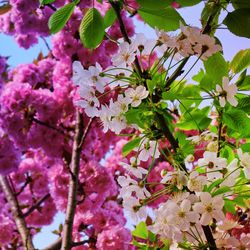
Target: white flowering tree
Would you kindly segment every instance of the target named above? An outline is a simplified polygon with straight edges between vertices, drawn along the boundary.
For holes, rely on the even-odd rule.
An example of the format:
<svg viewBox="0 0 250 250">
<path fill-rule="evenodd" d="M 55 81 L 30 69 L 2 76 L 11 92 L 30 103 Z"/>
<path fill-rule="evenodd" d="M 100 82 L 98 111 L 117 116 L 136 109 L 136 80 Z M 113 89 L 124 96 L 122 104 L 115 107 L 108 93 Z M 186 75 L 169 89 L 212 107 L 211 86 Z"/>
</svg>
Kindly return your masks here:
<svg viewBox="0 0 250 250">
<path fill-rule="evenodd" d="M 250 78 L 248 70 L 250 63 L 250 49 L 239 51 L 230 62 L 225 60 L 223 54 L 223 46 L 215 35 L 217 29 L 226 28 L 236 36 L 250 38 L 250 2 L 246 0 L 135 0 L 111 0 L 107 1 L 93 1 L 93 8 L 84 9 L 84 16 L 78 29 L 77 34 L 84 47 L 93 51 L 105 40 L 111 41 L 116 48 L 107 68 L 98 63 L 84 66 L 81 58 L 72 56 L 72 80 L 77 90 L 77 96 L 73 102 L 79 113 L 84 113 L 92 120 L 98 120 L 102 127 L 104 133 L 111 132 L 126 140 L 122 149 L 122 159 L 119 163 L 122 170 L 115 173 L 115 179 L 119 186 L 119 199 L 131 223 L 135 226 L 132 231 L 132 240 L 126 249 L 220 249 L 250 249 L 250 96 Z M 72 14 L 82 1 L 74 0 L 56 10 L 49 20 L 50 33 L 57 33 L 66 25 Z M 72 229 L 67 225 L 74 222 L 75 197 L 69 194 L 65 223 L 63 228 L 61 249 L 71 249 Z M 144 22 L 155 29 L 156 39 L 149 38 L 144 34 L 130 35 L 123 19 L 126 15 Z M 201 2 L 205 3 L 198 27 L 189 26 L 189 20 L 184 20 L 179 13 L 179 8 L 191 7 Z M 107 30 L 116 22 L 123 37 L 117 40 Z M 199 61 L 203 67 L 187 81 L 187 76 Z M 71 189 L 73 193 L 78 176 L 73 176 Z M 54 1 L 41 0 L 42 5 L 53 5 Z M 221 24 L 221 12 L 228 12 Z M 109 9 L 103 14 L 102 7 Z M 77 168 L 77 151 L 75 151 L 76 163 Z"/>
</svg>

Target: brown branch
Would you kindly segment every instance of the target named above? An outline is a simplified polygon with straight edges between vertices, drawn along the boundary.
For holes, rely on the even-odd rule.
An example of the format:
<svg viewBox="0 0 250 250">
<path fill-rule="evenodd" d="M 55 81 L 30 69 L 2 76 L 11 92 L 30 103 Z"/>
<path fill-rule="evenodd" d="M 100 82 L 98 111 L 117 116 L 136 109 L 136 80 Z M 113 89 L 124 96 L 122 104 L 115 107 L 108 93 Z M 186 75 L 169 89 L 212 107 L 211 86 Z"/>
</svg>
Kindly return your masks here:
<svg viewBox="0 0 250 250">
<path fill-rule="evenodd" d="M 31 177 L 28 175 L 27 175 L 25 183 L 23 185 L 18 192 L 15 192 L 15 196 L 19 196 L 24 190 L 28 184 L 32 181 Z"/>
<path fill-rule="evenodd" d="M 21 237 L 24 249 L 27 250 L 35 250 L 29 228 L 28 228 L 26 223 L 22 212 L 17 199 L 12 190 L 8 181 L 6 177 L 0 175 L 0 185 L 2 189 L 3 193 L 4 193 L 10 207 L 12 214 L 14 220 L 18 231 Z"/>
<path fill-rule="evenodd" d="M 179 66 L 168 79 L 166 82 L 166 88 L 167 90 L 170 86 L 177 78 L 178 77 L 183 73 L 183 70 L 182 70 L 184 66 L 185 66 L 189 59 L 189 57 L 186 57 L 181 63 Z"/>
<path fill-rule="evenodd" d="M 216 242 L 215 241 L 212 234 L 210 226 L 206 225 L 208 226 L 202 226 L 203 230 L 209 245 L 209 249 L 212 250 L 217 250 Z"/>
<path fill-rule="evenodd" d="M 109 0 L 109 2 L 114 10 L 115 12 L 119 23 L 120 29 L 121 32 L 125 41 L 130 44 L 131 42 L 131 41 L 128 35 L 123 21 L 121 15 L 121 9 L 119 5 L 119 2 L 114 2 L 113 0 Z M 143 76 L 143 73 L 140 66 L 139 61 L 137 57 L 137 55 L 134 62 L 135 64 L 135 66 L 140 76 Z"/>
<path fill-rule="evenodd" d="M 45 122 L 39 120 L 33 117 L 32 120 L 33 121 L 38 124 L 46 127 L 56 131 L 61 134 L 64 135 L 65 135 L 64 131 L 59 129 L 60 128 L 57 128 Z"/>
<path fill-rule="evenodd" d="M 80 143 L 78 147 L 81 148 L 86 137 L 88 133 L 92 123 L 94 120 L 94 118 L 90 118 L 89 122 L 88 123 L 85 128 L 84 132 L 81 139 Z"/>
<path fill-rule="evenodd" d="M 67 205 L 65 222 L 63 230 L 63 236 L 61 249 L 63 250 L 67 250 L 71 249 L 72 235 L 72 231 L 77 200 L 78 177 L 79 173 L 81 148 L 80 144 L 82 139 L 83 133 L 83 119 L 81 113 L 77 110 L 76 117 L 76 123 L 75 134 L 72 153 L 71 168 L 73 175 L 70 175 L 69 192 L 68 197 L 68 201 Z"/>
<path fill-rule="evenodd" d="M 218 146 L 217 157 L 221 156 L 220 155 L 221 148 L 222 136 L 222 126 L 223 128 L 222 119 L 223 111 L 219 111 L 218 114 L 219 112 L 219 118 L 218 133 L 218 142 L 217 140 Z"/>
<path fill-rule="evenodd" d="M 85 243 L 89 243 L 89 240 L 85 240 L 78 242 L 74 242 L 71 244 L 73 248 L 74 247 L 84 245 Z"/>
<path fill-rule="evenodd" d="M 45 196 L 40 199 L 37 203 L 30 207 L 30 208 L 27 212 L 22 215 L 25 217 L 27 217 L 29 215 L 38 208 L 39 208 L 39 207 L 44 201 L 50 197 L 50 194 L 46 194 Z"/>
</svg>

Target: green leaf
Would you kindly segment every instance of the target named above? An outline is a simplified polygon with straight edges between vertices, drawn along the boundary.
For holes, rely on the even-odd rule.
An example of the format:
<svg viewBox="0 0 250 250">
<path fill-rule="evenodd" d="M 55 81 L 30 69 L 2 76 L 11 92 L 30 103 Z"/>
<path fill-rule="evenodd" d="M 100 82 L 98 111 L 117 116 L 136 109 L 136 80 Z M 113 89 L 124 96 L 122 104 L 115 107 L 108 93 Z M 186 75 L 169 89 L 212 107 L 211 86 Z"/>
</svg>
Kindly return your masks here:
<svg viewBox="0 0 250 250">
<path fill-rule="evenodd" d="M 244 153 L 245 152 L 250 152 L 250 143 L 245 143 L 247 144 L 243 144 L 241 147 Z"/>
<path fill-rule="evenodd" d="M 141 137 L 137 137 L 139 138 L 136 138 L 130 141 L 126 144 L 124 145 L 122 149 L 122 153 L 124 157 L 128 155 L 135 147 L 138 147 L 142 138 Z"/>
<path fill-rule="evenodd" d="M 225 179 L 219 179 L 215 181 L 207 187 L 206 192 L 209 192 L 210 193 L 213 189 L 214 188 L 220 185 L 224 180 Z"/>
<path fill-rule="evenodd" d="M 188 140 L 186 140 L 187 136 L 182 132 L 181 131 L 177 131 L 175 134 L 175 136 L 178 140 L 178 141 L 180 148 L 184 154 L 186 156 L 190 154 L 193 154 L 194 152 L 194 145 Z"/>
<path fill-rule="evenodd" d="M 142 8 L 139 8 L 138 11 L 139 14 L 144 21 L 153 28 L 157 27 L 158 29 L 162 29 L 166 31 L 171 31 L 176 30 L 180 27 L 180 22 L 185 23 L 181 16 L 180 15 L 176 10 L 171 7 L 167 7 L 162 9 L 158 10 Z"/>
<path fill-rule="evenodd" d="M 206 107 L 202 109 L 197 109 L 197 108 L 190 110 L 187 111 L 180 119 L 176 125 L 176 127 L 177 127 L 184 130 L 188 130 L 197 129 L 202 130 L 208 127 L 211 122 L 211 119 L 207 117 L 209 110 L 210 112 L 210 107 Z"/>
<path fill-rule="evenodd" d="M 70 3 L 57 10 L 49 19 L 48 25 L 51 33 L 54 34 L 58 32 L 64 27 L 71 16 L 73 12 L 75 7 L 75 3 L 73 2 L 71 3 Z"/>
<path fill-rule="evenodd" d="M 150 95 L 151 93 L 151 96 L 157 83 L 154 79 L 151 80 L 149 79 L 146 80 L 147 87 L 149 91 Z"/>
<path fill-rule="evenodd" d="M 148 237 L 148 232 L 147 227 L 145 223 L 146 222 L 140 222 L 132 232 L 132 235 L 136 237 L 138 237 L 143 239 L 147 239 Z"/>
<path fill-rule="evenodd" d="M 227 192 L 231 191 L 231 188 L 226 186 L 224 186 L 218 189 L 214 192 L 212 194 L 213 197 Z"/>
<path fill-rule="evenodd" d="M 106 13 L 103 20 L 104 22 L 104 30 L 109 27 L 114 23 L 116 19 L 116 15 L 113 8 L 110 8 Z"/>
<path fill-rule="evenodd" d="M 248 67 L 249 65 L 250 67 L 250 49 L 246 49 L 238 52 L 234 57 L 232 61 L 229 66 L 231 66 L 230 67 L 234 73 L 238 73 L 242 71 Z M 250 12 L 250 9 L 249 10 Z"/>
<path fill-rule="evenodd" d="M 233 202 L 239 206 L 242 207 L 246 207 L 246 204 L 244 200 L 248 198 L 249 197 L 246 197 L 242 196 L 244 197 L 239 196 L 235 198 L 234 198 Z"/>
<path fill-rule="evenodd" d="M 140 109 L 129 109 L 131 110 L 127 110 L 129 111 L 125 113 L 125 116 L 128 124 L 136 124 L 142 128 L 144 128 L 144 125 L 141 118 L 142 114 L 139 110 Z"/>
<path fill-rule="evenodd" d="M 191 6 L 195 5 L 201 2 L 203 0 L 175 0 L 177 1 L 173 1 L 175 2 L 181 5 L 180 6 L 180 7 L 184 7 Z"/>
<path fill-rule="evenodd" d="M 210 57 L 204 62 L 204 66 L 206 70 L 206 72 L 211 78 L 214 82 L 219 83 L 222 81 L 222 77 L 228 75 L 228 65 L 227 63 L 220 52 L 218 52 Z"/>
<path fill-rule="evenodd" d="M 185 81 L 180 82 L 178 81 L 174 81 L 171 86 L 170 90 L 166 91 L 168 92 L 163 92 L 162 94 L 162 98 L 165 100 L 173 101 L 180 97 L 180 93 L 181 93 L 184 87 L 185 83 Z"/>
<path fill-rule="evenodd" d="M 249 12 L 250 14 L 250 8 L 243 8 L 241 9 L 237 9 L 232 12 L 228 13 L 226 17 L 223 22 L 228 28 L 231 32 L 238 36 L 250 38 L 250 28 L 249 30 L 250 24 L 250 17 Z"/>
<path fill-rule="evenodd" d="M 148 237 L 151 242 L 156 242 L 157 240 L 157 238 L 155 234 L 150 231 L 148 231 Z"/>
<path fill-rule="evenodd" d="M 156 0 L 158 1 L 152 0 L 137 0 L 137 2 L 140 6 L 142 8 L 156 10 L 160 10 L 169 6 L 173 1 L 171 0 Z"/>
<path fill-rule="evenodd" d="M 233 109 L 234 110 L 229 110 L 223 114 L 223 121 L 228 127 L 232 129 L 238 133 L 242 136 L 246 136 L 250 135 L 250 119 L 245 112 L 241 110 Z"/>
<path fill-rule="evenodd" d="M 102 41 L 105 33 L 104 30 L 104 22 L 102 17 L 98 10 L 94 8 L 92 8 L 88 10 L 83 18 L 79 28 L 79 32 L 81 41 L 86 48 L 93 49 L 97 47 Z"/>
<path fill-rule="evenodd" d="M 231 2 L 232 4 L 235 9 L 242 8 L 250 8 L 250 1 L 248 0 L 231 0 Z"/>
<path fill-rule="evenodd" d="M 234 201 L 228 199 L 224 199 L 224 210 L 227 212 L 229 212 L 233 214 L 236 214 L 235 203 Z"/>
<path fill-rule="evenodd" d="M 54 0 L 39 0 L 41 6 L 42 5 L 50 4 L 56 1 Z"/>
<path fill-rule="evenodd" d="M 237 107 L 237 109 L 239 109 L 245 112 L 249 115 L 250 115 L 250 96 L 246 97 L 245 97 L 239 100 Z"/>
</svg>

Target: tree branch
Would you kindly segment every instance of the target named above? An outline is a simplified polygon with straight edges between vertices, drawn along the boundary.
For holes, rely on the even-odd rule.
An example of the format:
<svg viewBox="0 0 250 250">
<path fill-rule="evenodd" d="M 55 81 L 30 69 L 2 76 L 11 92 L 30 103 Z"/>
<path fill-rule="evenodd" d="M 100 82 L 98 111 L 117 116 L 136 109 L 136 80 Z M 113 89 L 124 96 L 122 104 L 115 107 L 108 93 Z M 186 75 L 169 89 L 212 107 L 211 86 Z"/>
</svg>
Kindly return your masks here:
<svg viewBox="0 0 250 250">
<path fill-rule="evenodd" d="M 24 249 L 27 250 L 35 250 L 30 232 L 25 221 L 25 220 L 17 199 L 12 190 L 6 177 L 0 175 L 0 185 L 5 196 L 7 200 L 11 210 L 13 218 L 17 227 L 17 229 L 21 237 Z"/>
<path fill-rule="evenodd" d="M 50 197 L 50 194 L 47 194 L 39 200 L 35 205 L 31 206 L 29 210 L 25 213 L 23 215 L 24 218 L 28 216 L 29 215 L 41 205 L 44 201 Z"/>
<path fill-rule="evenodd" d="M 72 235 L 72 231 L 77 200 L 78 177 L 79 173 L 80 161 L 81 147 L 82 146 L 80 146 L 83 134 L 83 119 L 81 114 L 78 109 L 76 116 L 76 124 L 74 141 L 73 146 L 71 165 L 71 170 L 73 174 L 74 175 L 70 175 L 70 182 L 69 187 L 68 202 L 66 211 L 66 215 L 65 222 L 63 230 L 63 236 L 61 250 L 67 250 L 71 249 Z"/>
<path fill-rule="evenodd" d="M 54 130 L 63 135 L 65 135 L 64 131 L 49 124 L 45 122 L 39 120 L 33 117 L 32 120 L 33 121 L 38 124 L 42 126 L 44 126 L 53 130 Z"/>
<path fill-rule="evenodd" d="M 185 66 L 189 59 L 189 57 L 186 57 L 181 63 L 179 66 L 173 73 L 166 82 L 166 88 L 167 90 L 170 86 L 177 78 L 179 76 L 183 73 L 183 70 L 182 70 L 184 66 Z"/>
<path fill-rule="evenodd" d="M 130 44 L 131 42 L 131 41 L 128 35 L 123 21 L 121 15 L 120 11 L 121 11 L 120 7 L 118 2 L 114 2 L 113 0 L 109 0 L 109 2 L 114 10 L 115 12 L 119 23 L 120 29 L 121 32 L 125 41 Z M 137 56 L 136 55 L 135 62 L 135 66 L 137 70 L 140 75 L 140 76 L 144 76 L 143 75 Z"/>
</svg>

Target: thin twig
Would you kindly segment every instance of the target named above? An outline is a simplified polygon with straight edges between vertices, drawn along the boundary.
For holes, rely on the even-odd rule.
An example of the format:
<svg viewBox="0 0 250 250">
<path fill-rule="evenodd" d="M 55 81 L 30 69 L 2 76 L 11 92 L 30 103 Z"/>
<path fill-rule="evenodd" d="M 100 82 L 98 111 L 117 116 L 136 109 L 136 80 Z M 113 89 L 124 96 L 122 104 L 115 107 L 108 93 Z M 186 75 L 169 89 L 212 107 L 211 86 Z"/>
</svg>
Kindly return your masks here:
<svg viewBox="0 0 250 250">
<path fill-rule="evenodd" d="M 52 51 L 45 37 L 41 37 L 41 38 L 45 44 L 45 45 L 47 48 L 49 52 L 53 52 Z"/>
<path fill-rule="evenodd" d="M 85 140 L 90 128 L 92 123 L 94 119 L 95 118 L 90 118 L 89 122 L 88 123 L 85 128 L 84 132 L 79 145 L 78 147 L 81 148 L 83 144 L 84 140 Z"/>
<path fill-rule="evenodd" d="M 51 196 L 49 195 L 51 194 L 46 194 L 45 196 L 41 198 L 38 202 L 31 207 L 27 212 L 23 214 L 24 218 L 28 216 L 34 211 L 39 208 L 42 203 Z"/>
<path fill-rule="evenodd" d="M 8 181 L 6 177 L 0 175 L 0 185 L 3 192 L 4 193 L 10 207 L 12 214 L 14 220 L 18 231 L 21 237 L 23 246 L 25 250 L 35 250 L 29 228 L 28 228 L 26 223 L 22 212 L 17 199 L 12 190 Z"/>
<path fill-rule="evenodd" d="M 15 196 L 17 196 L 21 194 L 25 188 L 31 181 L 31 177 L 28 175 L 27 174 L 26 180 L 24 184 L 20 189 L 18 192 L 15 192 Z"/>
<path fill-rule="evenodd" d="M 68 135 L 66 135 L 64 131 L 49 124 L 45 122 L 39 120 L 33 117 L 32 120 L 33 121 L 38 124 L 46 127 L 56 131 L 61 134 L 70 138 Z"/>
<path fill-rule="evenodd" d="M 83 119 L 82 115 L 79 110 L 77 110 L 76 117 L 76 121 L 75 134 L 72 152 L 71 166 L 71 170 L 73 174 L 70 177 L 69 190 L 67 207 L 66 212 L 66 216 L 63 231 L 63 236 L 61 250 L 67 250 L 71 249 L 72 236 L 72 232 L 74 220 L 75 212 L 77 201 L 78 176 L 79 174 L 80 163 L 81 147 L 78 146 L 80 145 L 83 135 Z"/>
</svg>

